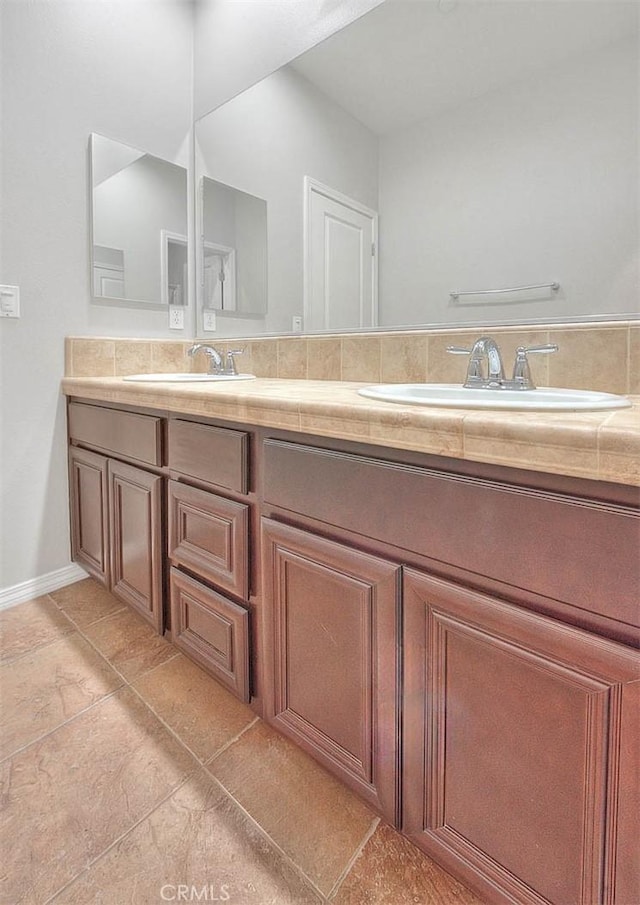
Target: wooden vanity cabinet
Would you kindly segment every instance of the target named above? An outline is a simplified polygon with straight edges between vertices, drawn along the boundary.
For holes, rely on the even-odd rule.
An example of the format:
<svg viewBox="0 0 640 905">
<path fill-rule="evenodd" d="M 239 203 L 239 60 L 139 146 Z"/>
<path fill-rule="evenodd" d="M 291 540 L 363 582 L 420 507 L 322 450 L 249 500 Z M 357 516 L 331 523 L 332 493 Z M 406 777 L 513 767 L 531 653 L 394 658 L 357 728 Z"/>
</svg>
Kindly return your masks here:
<svg viewBox="0 0 640 905">
<path fill-rule="evenodd" d="M 640 902 L 637 836 L 640 766 L 637 726 L 640 703 L 640 658 L 631 641 L 638 618 L 639 513 L 630 493 L 608 501 L 578 494 L 585 485 L 565 483 L 558 489 L 509 482 L 507 469 L 467 474 L 430 466 L 431 460 L 409 462 L 270 436 L 265 440 L 263 546 L 267 718 L 366 798 L 390 822 L 401 812 L 400 826 L 412 840 L 491 903 L 518 905 L 635 905 Z M 513 525 L 522 522 L 545 528 L 514 536 Z M 598 628 L 630 639 L 628 646 L 598 633 Z M 392 788 L 402 788 L 401 802 L 394 808 Z M 394 613 L 402 618 L 402 631 L 394 629 Z M 402 591 L 390 589 L 401 575 Z M 402 706 L 394 712 L 394 693 Z"/>
<path fill-rule="evenodd" d="M 240 699 L 248 703 L 251 695 L 250 670 L 249 533 L 250 507 L 247 496 L 249 482 L 248 461 L 248 437 L 247 432 L 175 417 L 169 421 L 169 466 L 171 478 L 168 484 L 168 554 L 171 565 L 169 576 L 172 638 L 175 645 L 206 669 Z"/>
<path fill-rule="evenodd" d="M 163 476 L 114 457 L 146 456 L 152 466 L 161 460 L 161 418 L 74 402 L 69 404 L 69 431 L 72 444 L 69 453 L 72 557 L 115 595 L 131 606 L 161 633 L 164 628 L 163 592 Z M 79 447 L 78 442 L 104 451 L 104 455 Z"/>
<path fill-rule="evenodd" d="M 264 627 L 266 644 L 271 653 L 265 705 L 268 719 L 361 795 L 394 825 L 400 815 L 397 788 L 399 758 L 399 647 L 398 643 L 400 568 L 395 564 L 269 519 L 262 520 L 267 616 Z"/>
<path fill-rule="evenodd" d="M 640 657 L 637 650 L 640 576 L 640 507 L 631 489 L 325 440 L 180 416 L 161 417 L 73 401 L 69 406 L 73 558 L 162 630 L 163 545 L 166 541 L 173 643 L 258 710 L 418 845 L 494 905 L 638 905 L 640 898 L 637 815 L 640 811 Z"/>
</svg>

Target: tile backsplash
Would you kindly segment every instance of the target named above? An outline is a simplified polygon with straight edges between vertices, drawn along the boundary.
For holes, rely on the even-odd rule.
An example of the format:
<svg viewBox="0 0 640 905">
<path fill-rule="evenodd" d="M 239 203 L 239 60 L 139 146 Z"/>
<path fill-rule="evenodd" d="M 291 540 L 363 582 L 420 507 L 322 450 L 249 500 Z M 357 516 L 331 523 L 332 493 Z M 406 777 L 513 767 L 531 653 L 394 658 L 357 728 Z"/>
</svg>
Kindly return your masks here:
<svg viewBox="0 0 640 905">
<path fill-rule="evenodd" d="M 466 358 L 446 353 L 446 345 L 470 346 L 481 332 L 449 329 L 382 333 L 271 337 L 243 340 L 209 341 L 221 350 L 244 347 L 245 353 L 237 358 L 238 370 L 266 377 L 354 381 L 375 383 L 416 382 L 462 383 L 466 372 Z M 640 395 L 640 323 L 634 321 L 592 324 L 544 325 L 492 328 L 488 332 L 497 339 L 501 348 L 506 372 L 510 372 L 516 347 L 554 342 L 560 350 L 552 355 L 532 355 L 530 362 L 534 381 L 541 386 L 559 386 Z M 65 349 L 65 373 L 67 377 L 120 376 L 135 373 L 205 371 L 207 366 L 206 356 L 200 355 L 190 358 L 186 353 L 192 342 L 117 338 L 67 337 Z"/>
</svg>

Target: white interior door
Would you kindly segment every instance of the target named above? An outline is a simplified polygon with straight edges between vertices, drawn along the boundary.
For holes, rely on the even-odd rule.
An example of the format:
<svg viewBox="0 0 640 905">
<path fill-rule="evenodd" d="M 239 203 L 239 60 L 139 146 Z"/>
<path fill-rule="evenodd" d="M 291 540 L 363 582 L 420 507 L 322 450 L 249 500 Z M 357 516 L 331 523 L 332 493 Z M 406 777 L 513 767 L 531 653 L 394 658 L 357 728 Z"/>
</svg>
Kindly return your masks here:
<svg viewBox="0 0 640 905">
<path fill-rule="evenodd" d="M 377 325 L 377 213 L 361 204 L 305 176 L 305 330 L 329 330 L 336 331 L 361 327 L 371 327 Z"/>
</svg>

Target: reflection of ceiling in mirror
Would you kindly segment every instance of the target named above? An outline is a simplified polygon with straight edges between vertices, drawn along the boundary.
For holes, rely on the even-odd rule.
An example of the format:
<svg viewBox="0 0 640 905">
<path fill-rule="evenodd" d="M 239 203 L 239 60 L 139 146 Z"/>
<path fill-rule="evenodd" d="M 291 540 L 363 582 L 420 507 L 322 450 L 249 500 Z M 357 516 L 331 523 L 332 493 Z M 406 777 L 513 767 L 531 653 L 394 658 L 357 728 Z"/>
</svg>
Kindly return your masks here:
<svg viewBox="0 0 640 905">
<path fill-rule="evenodd" d="M 640 4 L 623 0 L 389 0 L 199 121 L 196 128 L 197 170 L 269 200 L 269 302 L 267 319 L 257 332 L 286 332 L 300 313 L 303 292 L 302 189 L 305 174 L 378 211 L 379 323 L 388 330 L 399 326 L 547 322 L 629 317 L 637 305 L 637 34 Z M 509 287 L 547 285 L 559 281 L 560 292 L 495 294 Z M 472 296 L 452 301 L 451 291 L 463 289 Z"/>
<path fill-rule="evenodd" d="M 140 158 L 145 156 L 145 152 L 136 149 L 94 133 L 92 137 L 93 144 L 92 167 L 92 182 L 95 187 L 130 165 Z"/>
<path fill-rule="evenodd" d="M 414 123 L 509 83 L 628 37 L 638 28 L 639 3 L 625 0 L 523 0 L 519 2 L 488 2 L 477 0 L 387 0 L 382 5 L 292 62 L 295 69 L 379 136 Z"/>
</svg>

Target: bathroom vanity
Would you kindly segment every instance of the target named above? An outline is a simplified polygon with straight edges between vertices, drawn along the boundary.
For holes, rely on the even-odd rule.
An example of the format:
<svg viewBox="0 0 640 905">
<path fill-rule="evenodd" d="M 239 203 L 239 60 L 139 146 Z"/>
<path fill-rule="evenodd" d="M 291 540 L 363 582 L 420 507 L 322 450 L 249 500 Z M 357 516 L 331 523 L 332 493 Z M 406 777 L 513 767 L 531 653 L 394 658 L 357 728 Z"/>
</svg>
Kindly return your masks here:
<svg viewBox="0 0 640 905">
<path fill-rule="evenodd" d="M 640 900 L 637 860 L 638 791 L 640 520 L 637 486 L 493 464 L 420 448 L 399 425 L 397 446 L 387 437 L 353 439 L 353 423 L 385 411 L 385 404 L 355 400 L 355 388 L 334 388 L 349 399 L 342 436 L 338 406 L 326 408 L 333 386 L 327 381 L 321 408 L 318 385 L 301 381 L 255 381 L 253 388 L 141 387 L 113 379 L 68 379 L 73 558 L 235 693 L 359 794 L 371 807 L 490 903 L 630 905 Z"/>
</svg>

